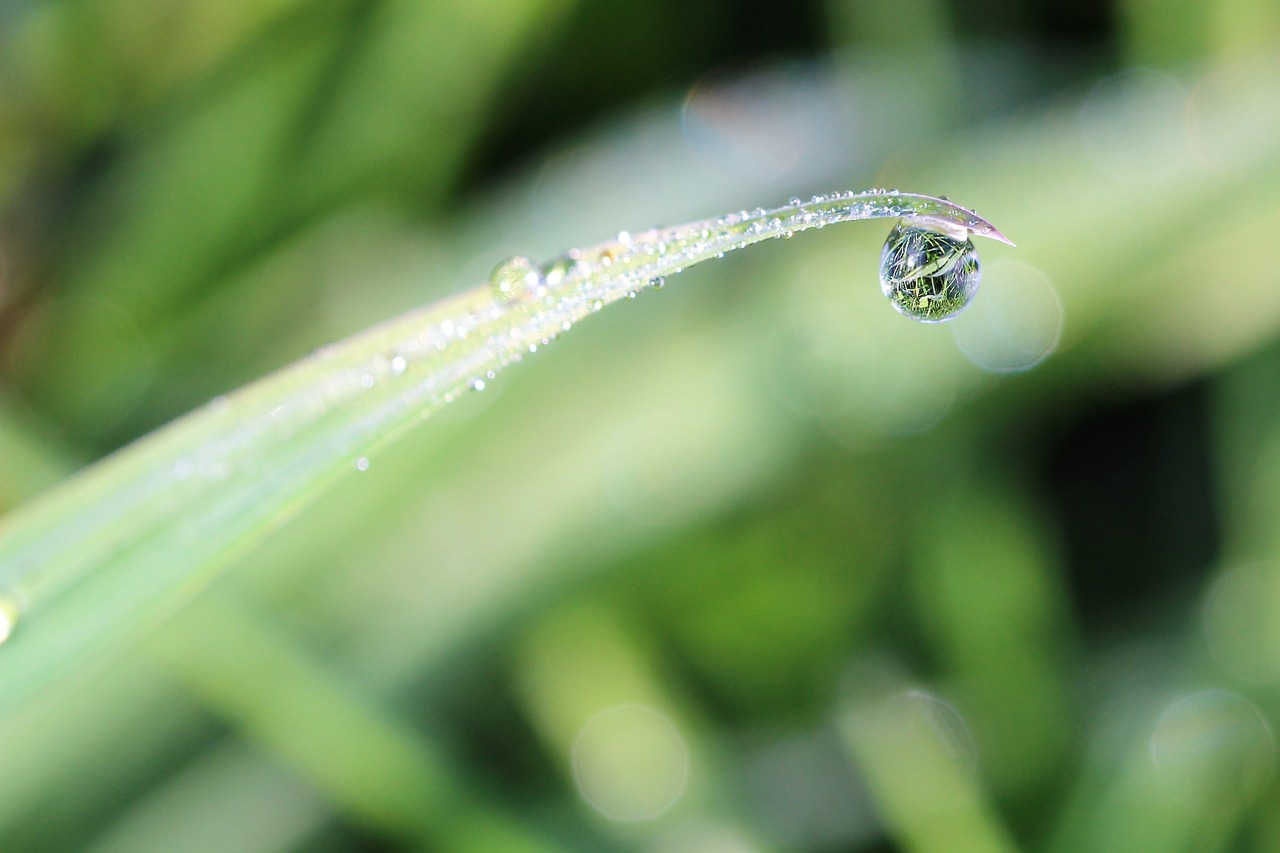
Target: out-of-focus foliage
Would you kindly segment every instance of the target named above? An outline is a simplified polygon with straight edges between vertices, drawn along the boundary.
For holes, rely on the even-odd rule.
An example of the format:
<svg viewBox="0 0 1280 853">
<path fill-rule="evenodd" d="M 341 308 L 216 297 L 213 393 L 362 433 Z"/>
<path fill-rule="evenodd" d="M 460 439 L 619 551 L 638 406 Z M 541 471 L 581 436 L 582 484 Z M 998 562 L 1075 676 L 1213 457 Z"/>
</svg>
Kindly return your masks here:
<svg viewBox="0 0 1280 853">
<path fill-rule="evenodd" d="M 1055 4 L 828 1 L 751 12 L 734 3 L 572 3 L 567 0 L 8 1 L 0 13 L 0 508 L 12 508 L 79 467 L 211 397 L 389 315 L 474 284 L 512 250 L 543 257 L 617 233 L 838 188 L 894 185 L 974 203 L 1020 246 L 983 245 L 984 289 L 955 327 L 919 327 L 892 312 L 874 282 L 882 228 L 838 227 L 690 271 L 663 291 L 605 312 L 378 457 L 139 641 L 103 653 L 0 722 L 0 848 L 7 850 L 339 850 L 389 846 L 466 851 L 1280 850 L 1274 734 L 1280 703 L 1280 283 L 1269 249 L 1280 222 L 1280 11 L 1262 0 Z"/>
</svg>

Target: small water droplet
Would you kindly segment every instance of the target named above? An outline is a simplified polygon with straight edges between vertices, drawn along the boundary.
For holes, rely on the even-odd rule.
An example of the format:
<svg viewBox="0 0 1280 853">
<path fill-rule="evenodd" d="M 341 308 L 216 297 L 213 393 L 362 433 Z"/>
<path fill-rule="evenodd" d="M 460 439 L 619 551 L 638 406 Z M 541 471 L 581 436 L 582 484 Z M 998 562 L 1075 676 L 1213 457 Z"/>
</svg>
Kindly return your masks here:
<svg viewBox="0 0 1280 853">
<path fill-rule="evenodd" d="M 546 264 L 541 270 L 542 283 L 549 287 L 554 287 L 563 281 L 573 269 L 575 262 L 574 258 L 564 255 Z"/>
<path fill-rule="evenodd" d="M 485 390 L 486 384 L 484 380 L 477 378 L 470 381 L 470 387 L 477 392 L 481 392 Z"/>
<path fill-rule="evenodd" d="M 396 375 L 402 374 L 408 365 L 405 358 L 401 356 L 397 356 L 392 359 L 390 366 L 392 373 Z"/>
<path fill-rule="evenodd" d="M 367 457 L 361 456 L 355 460 L 354 464 L 357 470 L 362 472 L 367 470 L 369 467 L 369 461 Z"/>
<path fill-rule="evenodd" d="M 800 198 L 793 196 L 788 201 L 789 206 L 797 206 L 802 203 Z"/>
<path fill-rule="evenodd" d="M 531 260 L 523 256 L 513 256 L 496 265 L 490 276 L 490 284 L 497 298 L 509 300 L 527 297 L 535 290 L 541 279 L 541 275 Z"/>
<path fill-rule="evenodd" d="M 889 234 L 882 250 L 880 269 L 882 291 L 900 313 L 923 322 L 940 322 L 956 316 L 971 302 L 978 288 L 980 273 L 978 257 L 971 240 L 961 241 L 943 232 L 916 224 L 906 225 L 900 221 Z"/>
<path fill-rule="evenodd" d="M 650 279 L 648 283 L 650 287 L 657 288 L 662 288 L 665 284 L 665 277 L 660 276 Z"/>
</svg>

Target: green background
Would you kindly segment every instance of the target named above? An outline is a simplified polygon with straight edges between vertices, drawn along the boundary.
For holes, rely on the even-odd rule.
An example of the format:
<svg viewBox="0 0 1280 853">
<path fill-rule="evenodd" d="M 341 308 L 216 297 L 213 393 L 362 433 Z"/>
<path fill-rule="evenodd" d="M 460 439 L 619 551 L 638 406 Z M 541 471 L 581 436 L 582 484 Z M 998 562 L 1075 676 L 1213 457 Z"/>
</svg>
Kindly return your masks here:
<svg viewBox="0 0 1280 853">
<path fill-rule="evenodd" d="M 1270 0 L 1135 0 L 1046 5 L 998 0 L 775 4 L 388 0 L 0 0 L 0 511 L 213 397 L 398 312 L 478 284 L 506 254 L 544 258 L 632 231 L 839 189 L 894 186 L 974 205 L 1020 246 L 980 242 L 986 288 L 954 328 L 909 323 L 877 291 L 882 222 L 842 226 L 766 245 L 684 273 L 666 288 L 601 314 L 378 455 L 142 639 L 105 650 L 0 721 L 0 850 L 246 850 L 655 851 L 1280 850 L 1274 728 L 1280 720 L 1280 316 L 1280 9 Z"/>
</svg>

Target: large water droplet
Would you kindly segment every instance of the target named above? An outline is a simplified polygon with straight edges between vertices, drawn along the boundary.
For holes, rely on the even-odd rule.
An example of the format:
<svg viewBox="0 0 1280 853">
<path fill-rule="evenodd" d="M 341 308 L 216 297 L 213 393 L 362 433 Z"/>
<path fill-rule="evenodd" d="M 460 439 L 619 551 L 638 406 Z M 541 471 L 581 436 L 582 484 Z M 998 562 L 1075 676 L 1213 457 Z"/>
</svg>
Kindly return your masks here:
<svg viewBox="0 0 1280 853">
<path fill-rule="evenodd" d="M 951 235 L 935 229 L 900 221 L 889 234 L 882 251 L 880 269 L 882 290 L 899 312 L 913 319 L 931 323 L 944 321 L 957 315 L 970 303 L 977 291 L 980 277 L 979 261 L 971 239 L 960 240 Z"/>
<path fill-rule="evenodd" d="M 514 256 L 498 264 L 490 274 L 490 284 L 498 298 L 511 300 L 528 296 L 536 289 L 541 277 L 537 268 L 529 258 L 522 256 Z"/>
</svg>

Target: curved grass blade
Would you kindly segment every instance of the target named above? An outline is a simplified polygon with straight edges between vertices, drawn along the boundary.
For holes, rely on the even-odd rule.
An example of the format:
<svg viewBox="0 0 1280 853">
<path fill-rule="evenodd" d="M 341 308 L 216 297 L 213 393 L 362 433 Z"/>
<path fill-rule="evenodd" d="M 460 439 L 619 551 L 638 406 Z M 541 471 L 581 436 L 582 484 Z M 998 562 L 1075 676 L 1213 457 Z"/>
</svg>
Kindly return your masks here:
<svg viewBox="0 0 1280 853">
<path fill-rule="evenodd" d="M 891 190 L 833 195 L 632 235 L 567 254 L 528 273 L 516 291 L 485 285 L 378 325 L 187 415 L 95 465 L 18 510 L 0 523 L 0 621 L 23 621 L 19 637 L 0 650 L 0 713 L 96 648 L 164 618 L 226 564 L 343 477 L 368 467 L 368 455 L 461 394 L 480 389 L 496 372 L 546 344 L 584 317 L 694 264 L 758 242 L 840 222 L 883 217 L 903 218 L 1010 242 L 982 217 L 947 200 Z"/>
</svg>

